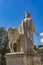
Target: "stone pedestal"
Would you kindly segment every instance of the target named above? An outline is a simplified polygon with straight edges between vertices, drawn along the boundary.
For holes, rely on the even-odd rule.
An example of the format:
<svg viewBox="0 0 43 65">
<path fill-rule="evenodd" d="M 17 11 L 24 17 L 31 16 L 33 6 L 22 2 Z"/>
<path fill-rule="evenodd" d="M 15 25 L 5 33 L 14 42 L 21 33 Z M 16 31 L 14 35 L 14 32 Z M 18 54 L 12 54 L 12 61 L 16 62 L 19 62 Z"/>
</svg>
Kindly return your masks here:
<svg viewBox="0 0 43 65">
<path fill-rule="evenodd" d="M 18 52 L 14 53 L 7 53 L 5 57 L 6 57 L 6 65 L 25 65 L 24 62 L 23 57 L 24 59 L 24 52 Z"/>
<path fill-rule="evenodd" d="M 32 55 L 30 54 L 26 54 L 23 52 L 17 52 L 15 53 L 7 53 L 5 57 L 6 57 L 6 65 L 33 65 L 34 64 L 33 59 L 34 59 Z"/>
</svg>

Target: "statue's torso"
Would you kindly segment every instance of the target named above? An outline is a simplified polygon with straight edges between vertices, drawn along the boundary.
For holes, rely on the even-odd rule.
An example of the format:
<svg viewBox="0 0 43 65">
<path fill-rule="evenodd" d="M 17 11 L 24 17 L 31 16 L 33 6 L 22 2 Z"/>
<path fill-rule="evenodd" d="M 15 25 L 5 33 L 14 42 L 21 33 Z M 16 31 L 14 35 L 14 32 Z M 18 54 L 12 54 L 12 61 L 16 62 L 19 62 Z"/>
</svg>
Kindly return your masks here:
<svg viewBox="0 0 43 65">
<path fill-rule="evenodd" d="M 20 28 L 21 33 L 28 37 L 31 36 L 29 37 L 33 36 L 33 26 L 34 28 L 33 22 L 31 18 L 28 18 L 24 19 Z"/>
<path fill-rule="evenodd" d="M 21 26 L 20 30 L 21 32 L 25 37 L 25 42 L 26 42 L 28 47 L 26 48 L 33 47 L 31 46 L 35 44 L 34 43 L 33 32 L 33 27 L 34 29 L 33 20 L 31 18 L 27 18 L 23 20 Z"/>
</svg>

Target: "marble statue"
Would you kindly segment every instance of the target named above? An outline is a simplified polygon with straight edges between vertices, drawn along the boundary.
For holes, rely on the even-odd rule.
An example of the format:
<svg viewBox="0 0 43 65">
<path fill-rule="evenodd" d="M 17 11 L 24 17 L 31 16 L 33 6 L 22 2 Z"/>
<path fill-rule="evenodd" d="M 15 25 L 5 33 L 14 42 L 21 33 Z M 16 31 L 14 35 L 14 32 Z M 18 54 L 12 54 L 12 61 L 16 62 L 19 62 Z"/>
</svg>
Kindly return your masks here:
<svg viewBox="0 0 43 65">
<path fill-rule="evenodd" d="M 20 33 L 24 35 L 25 41 L 26 42 L 22 42 L 24 46 L 23 47 L 25 46 L 26 51 L 28 51 L 28 50 L 33 48 L 34 46 L 34 39 L 33 35 L 34 37 L 33 33 L 36 33 L 36 35 L 40 36 L 39 35 L 36 31 L 36 28 L 35 30 L 33 19 L 31 18 L 31 14 L 27 12 L 26 15 L 25 19 L 21 22 L 23 23 L 21 24 L 19 29 Z"/>
</svg>

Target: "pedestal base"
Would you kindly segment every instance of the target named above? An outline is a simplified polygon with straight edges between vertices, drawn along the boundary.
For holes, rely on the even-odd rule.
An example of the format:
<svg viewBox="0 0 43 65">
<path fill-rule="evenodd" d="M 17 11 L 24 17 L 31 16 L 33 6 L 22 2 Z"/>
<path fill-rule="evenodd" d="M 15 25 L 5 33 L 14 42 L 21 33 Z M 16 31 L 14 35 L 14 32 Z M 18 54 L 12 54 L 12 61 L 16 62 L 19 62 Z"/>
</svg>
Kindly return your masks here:
<svg viewBox="0 0 43 65">
<path fill-rule="evenodd" d="M 9 65 L 25 65 L 24 62 L 25 64 L 24 59 L 24 52 L 17 52 L 15 53 L 7 53 L 5 57 L 6 57 L 6 64 Z"/>
</svg>

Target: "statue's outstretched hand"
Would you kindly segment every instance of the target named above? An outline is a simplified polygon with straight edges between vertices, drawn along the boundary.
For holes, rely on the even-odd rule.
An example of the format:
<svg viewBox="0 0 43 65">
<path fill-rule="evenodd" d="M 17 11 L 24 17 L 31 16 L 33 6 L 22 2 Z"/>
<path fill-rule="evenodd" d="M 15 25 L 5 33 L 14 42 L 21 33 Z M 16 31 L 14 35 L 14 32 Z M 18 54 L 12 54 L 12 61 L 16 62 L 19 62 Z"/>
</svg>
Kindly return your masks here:
<svg viewBox="0 0 43 65">
<path fill-rule="evenodd" d="M 37 33 L 36 32 L 37 36 L 41 36 L 39 35 L 41 34 Z"/>
<path fill-rule="evenodd" d="M 39 33 L 35 31 L 35 33 L 38 37 L 39 36 L 41 35 Z"/>
<path fill-rule="evenodd" d="M 41 36 L 40 35 L 36 30 L 34 27 L 34 31 L 37 36 Z"/>
</svg>

